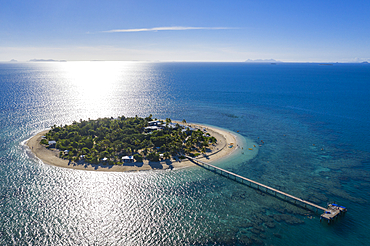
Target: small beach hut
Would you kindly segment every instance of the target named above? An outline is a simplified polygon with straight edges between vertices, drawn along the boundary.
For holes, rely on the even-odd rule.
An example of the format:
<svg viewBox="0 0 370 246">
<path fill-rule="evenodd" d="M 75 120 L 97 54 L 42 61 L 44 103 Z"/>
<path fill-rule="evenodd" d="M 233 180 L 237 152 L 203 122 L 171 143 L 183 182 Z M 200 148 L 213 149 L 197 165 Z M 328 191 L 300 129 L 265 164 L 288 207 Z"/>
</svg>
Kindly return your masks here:
<svg viewBox="0 0 370 246">
<path fill-rule="evenodd" d="M 148 125 L 151 126 L 157 126 L 161 124 L 161 122 L 157 120 L 156 121 L 152 121 L 148 122 Z"/>
<path fill-rule="evenodd" d="M 122 158 L 123 162 L 127 163 L 131 163 L 135 161 L 134 160 L 133 156 L 123 156 Z"/>
<path fill-rule="evenodd" d="M 186 126 L 183 130 L 182 128 L 182 132 L 184 132 L 188 135 L 190 135 L 194 130 L 195 132 L 195 128 L 190 127 Z"/>
<path fill-rule="evenodd" d="M 51 147 L 55 147 L 56 143 L 57 142 L 53 140 L 48 142 L 50 148 Z"/>
</svg>

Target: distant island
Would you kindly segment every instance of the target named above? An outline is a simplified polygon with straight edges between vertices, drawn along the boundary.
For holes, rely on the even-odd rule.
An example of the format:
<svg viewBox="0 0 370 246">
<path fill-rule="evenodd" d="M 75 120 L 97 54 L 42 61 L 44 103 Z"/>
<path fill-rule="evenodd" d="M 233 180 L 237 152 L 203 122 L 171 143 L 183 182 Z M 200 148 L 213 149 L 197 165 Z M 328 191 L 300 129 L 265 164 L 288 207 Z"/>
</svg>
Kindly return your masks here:
<svg viewBox="0 0 370 246">
<path fill-rule="evenodd" d="M 161 120 L 153 119 L 151 115 L 144 118 L 136 117 L 101 118 L 94 120 L 81 120 L 70 125 L 52 126 L 51 130 L 43 131 L 29 140 L 27 144 L 37 157 L 46 163 L 58 166 L 81 169 L 87 166 L 98 168 L 110 165 L 113 171 L 141 170 L 153 168 L 153 164 L 161 169 L 172 168 L 173 160 L 180 163 L 184 154 L 195 157 L 200 156 L 215 159 L 220 158 L 230 153 L 235 149 L 237 141 L 235 136 L 222 130 L 196 125 L 188 125 L 185 119 L 181 122 L 174 122 L 170 119 Z M 163 167 L 162 163 L 168 166 Z M 118 168 L 123 166 L 127 168 Z"/>
<path fill-rule="evenodd" d="M 249 59 L 244 62 L 257 63 L 280 63 L 282 62 L 274 59 L 257 59 L 253 60 Z"/>
<path fill-rule="evenodd" d="M 65 60 L 61 60 L 47 59 L 32 59 L 28 61 L 33 62 L 68 62 Z"/>
</svg>

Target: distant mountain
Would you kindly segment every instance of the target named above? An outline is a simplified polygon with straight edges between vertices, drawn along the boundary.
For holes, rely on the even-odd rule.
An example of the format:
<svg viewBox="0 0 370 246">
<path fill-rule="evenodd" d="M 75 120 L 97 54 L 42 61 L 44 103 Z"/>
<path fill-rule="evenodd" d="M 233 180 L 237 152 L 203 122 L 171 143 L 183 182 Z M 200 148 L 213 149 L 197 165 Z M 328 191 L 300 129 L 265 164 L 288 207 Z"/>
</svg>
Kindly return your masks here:
<svg viewBox="0 0 370 246">
<path fill-rule="evenodd" d="M 11 59 L 10 62 L 19 62 L 17 60 L 13 59 Z"/>
<path fill-rule="evenodd" d="M 30 62 L 66 62 L 66 60 L 60 60 L 46 59 L 31 59 Z"/>
<path fill-rule="evenodd" d="M 259 63 L 275 63 L 282 62 L 274 59 L 257 59 L 253 60 L 249 59 L 244 62 Z"/>
</svg>

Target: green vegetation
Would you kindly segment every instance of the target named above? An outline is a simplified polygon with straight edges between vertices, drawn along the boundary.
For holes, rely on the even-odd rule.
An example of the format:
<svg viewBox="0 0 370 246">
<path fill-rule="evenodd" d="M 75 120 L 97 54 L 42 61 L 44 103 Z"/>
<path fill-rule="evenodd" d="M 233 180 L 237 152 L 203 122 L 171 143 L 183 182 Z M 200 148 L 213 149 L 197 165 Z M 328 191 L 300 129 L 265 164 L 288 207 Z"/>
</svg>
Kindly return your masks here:
<svg viewBox="0 0 370 246">
<path fill-rule="evenodd" d="M 42 139 L 40 143 L 44 145 L 47 145 L 48 143 L 49 142 L 45 139 Z"/>
<path fill-rule="evenodd" d="M 102 118 L 93 120 L 74 122 L 70 125 L 60 126 L 53 126 L 51 130 L 45 135 L 46 139 L 41 140 L 41 144 L 47 146 L 48 141 L 55 140 L 56 144 L 55 148 L 60 150 L 59 157 L 74 161 L 78 161 L 82 159 L 89 163 L 100 163 L 104 158 L 104 163 L 115 164 L 122 164 L 122 156 L 132 156 L 138 162 L 142 162 L 144 158 L 153 161 L 158 161 L 162 159 L 168 159 L 172 156 L 177 156 L 182 154 L 199 155 L 200 152 L 205 153 L 208 145 L 216 143 L 217 139 L 197 129 L 192 129 L 186 126 L 172 123 L 171 119 L 167 118 L 165 122 L 161 121 L 153 122 L 151 115 L 145 118 L 134 117 L 128 118 L 121 116 L 116 119 L 110 118 Z M 148 129 L 149 124 L 153 128 Z"/>
</svg>

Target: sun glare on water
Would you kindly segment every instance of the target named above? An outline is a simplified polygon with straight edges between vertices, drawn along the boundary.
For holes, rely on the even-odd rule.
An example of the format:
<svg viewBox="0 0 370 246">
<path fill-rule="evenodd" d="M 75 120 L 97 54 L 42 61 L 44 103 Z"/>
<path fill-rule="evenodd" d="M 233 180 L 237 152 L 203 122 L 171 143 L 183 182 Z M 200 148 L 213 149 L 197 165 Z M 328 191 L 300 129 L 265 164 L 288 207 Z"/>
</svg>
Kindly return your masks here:
<svg viewBox="0 0 370 246">
<path fill-rule="evenodd" d="M 141 78 L 145 77 L 145 63 L 127 62 L 114 62 L 100 61 L 96 62 L 85 61 L 81 62 L 70 62 L 60 64 L 60 71 L 65 80 L 65 82 L 63 90 L 72 102 L 74 113 L 94 118 L 110 115 L 115 116 L 117 107 L 128 108 L 136 105 L 128 104 L 126 100 L 132 96 L 133 92 L 143 89 L 146 85 Z M 126 95 L 126 97 L 121 95 Z"/>
</svg>

